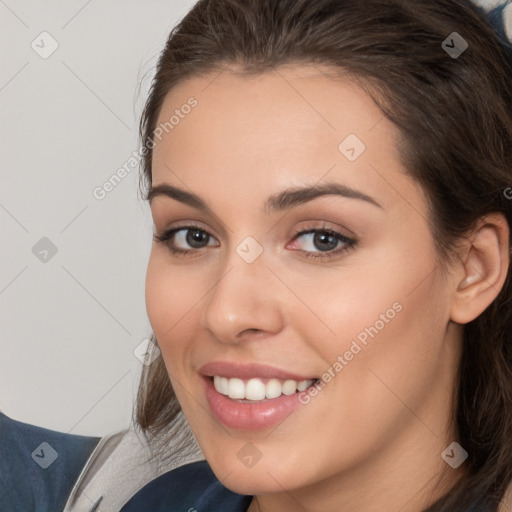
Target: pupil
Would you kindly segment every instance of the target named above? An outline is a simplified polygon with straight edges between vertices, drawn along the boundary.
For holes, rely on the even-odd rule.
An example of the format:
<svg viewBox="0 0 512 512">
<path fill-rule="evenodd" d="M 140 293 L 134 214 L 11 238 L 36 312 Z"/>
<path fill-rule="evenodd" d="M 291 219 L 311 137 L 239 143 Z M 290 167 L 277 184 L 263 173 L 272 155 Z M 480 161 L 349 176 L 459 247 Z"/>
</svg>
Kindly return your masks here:
<svg viewBox="0 0 512 512">
<path fill-rule="evenodd" d="M 200 246 L 201 244 L 208 236 L 207 234 L 199 230 L 194 230 L 196 231 L 189 230 L 186 239 L 187 237 L 187 243 L 193 247 Z"/>
<path fill-rule="evenodd" d="M 336 239 L 333 235 L 323 232 L 325 233 L 317 233 L 314 238 L 315 246 L 318 242 L 319 247 L 318 248 L 322 250 L 327 250 L 334 249 L 336 246 Z M 331 246 L 331 247 L 326 246 L 325 242 L 329 243 L 329 239 L 332 239 Z"/>
</svg>

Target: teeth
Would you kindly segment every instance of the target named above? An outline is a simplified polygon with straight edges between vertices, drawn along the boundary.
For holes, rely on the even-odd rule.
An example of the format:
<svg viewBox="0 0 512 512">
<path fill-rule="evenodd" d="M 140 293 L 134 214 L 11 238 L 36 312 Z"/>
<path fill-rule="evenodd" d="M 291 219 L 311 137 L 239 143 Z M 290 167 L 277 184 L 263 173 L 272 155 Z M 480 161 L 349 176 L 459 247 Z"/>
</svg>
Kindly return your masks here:
<svg viewBox="0 0 512 512">
<path fill-rule="evenodd" d="M 312 381 L 308 380 L 306 381 L 302 381 L 298 382 L 297 386 L 297 390 L 300 392 L 305 390 L 306 389 L 311 385 Z"/>
<path fill-rule="evenodd" d="M 228 392 L 228 396 L 233 399 L 243 399 L 245 392 L 245 386 L 244 382 L 240 379 L 236 378 L 231 378 L 233 379 L 229 379 Z"/>
<path fill-rule="evenodd" d="M 249 380 L 245 386 L 245 391 L 244 398 L 252 400 L 262 400 L 266 398 L 266 386 L 260 379 L 254 378 Z"/>
<path fill-rule="evenodd" d="M 274 378 L 270 379 L 265 383 L 261 379 L 253 378 L 247 381 L 237 378 L 229 378 L 218 376 L 214 376 L 213 380 L 215 388 L 218 392 L 233 399 L 244 399 L 256 401 L 277 398 L 283 394 L 288 396 L 293 394 L 297 391 L 303 391 L 313 384 L 314 380 L 295 381 L 297 380 L 288 380 L 282 381 Z"/>
<path fill-rule="evenodd" d="M 275 379 L 271 379 L 267 382 L 266 386 L 266 390 L 265 395 L 267 399 L 271 399 L 279 397 L 282 393 L 282 388 L 281 383 L 279 380 Z"/>
</svg>

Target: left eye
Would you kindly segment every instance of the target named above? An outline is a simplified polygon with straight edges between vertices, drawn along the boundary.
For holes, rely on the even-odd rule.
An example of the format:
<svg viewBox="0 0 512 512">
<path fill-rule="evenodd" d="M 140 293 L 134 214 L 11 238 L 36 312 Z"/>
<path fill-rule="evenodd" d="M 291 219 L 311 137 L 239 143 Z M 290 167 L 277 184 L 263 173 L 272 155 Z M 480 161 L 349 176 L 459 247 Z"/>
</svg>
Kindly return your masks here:
<svg viewBox="0 0 512 512">
<path fill-rule="evenodd" d="M 305 252 L 307 258 L 325 258 L 332 257 L 352 248 L 356 245 L 357 241 L 347 237 L 336 231 L 323 228 L 325 229 L 313 229 L 299 232 L 294 236 L 294 241 L 301 237 L 306 238 L 305 249 L 301 249 L 300 252 Z M 339 243 L 341 243 L 341 247 L 337 249 Z M 319 249 L 316 253 L 315 249 Z"/>
<path fill-rule="evenodd" d="M 355 246 L 357 242 L 333 230 L 325 229 L 312 229 L 297 232 L 293 239 L 293 244 L 299 238 L 303 237 L 307 240 L 305 244 L 306 249 L 299 249 L 299 252 L 306 253 L 306 258 L 314 258 L 331 257 Z M 154 235 L 155 241 L 164 243 L 168 247 L 172 254 L 180 254 L 184 255 L 192 253 L 209 245 L 218 246 L 218 243 L 208 244 L 214 238 L 207 232 L 201 228 L 193 226 L 185 226 L 168 230 L 161 235 Z M 191 249 L 187 249 L 177 246 L 180 244 L 191 247 Z M 340 243 L 341 248 L 336 249 Z"/>
<path fill-rule="evenodd" d="M 159 242 L 165 243 L 173 254 L 184 254 L 193 252 L 193 249 L 202 249 L 204 247 L 202 243 L 210 241 L 211 235 L 202 229 L 194 226 L 188 226 L 186 227 L 175 228 L 165 232 L 161 235 L 155 235 L 154 239 Z M 176 241 L 189 244 L 193 248 L 192 250 L 184 249 L 176 246 Z"/>
</svg>

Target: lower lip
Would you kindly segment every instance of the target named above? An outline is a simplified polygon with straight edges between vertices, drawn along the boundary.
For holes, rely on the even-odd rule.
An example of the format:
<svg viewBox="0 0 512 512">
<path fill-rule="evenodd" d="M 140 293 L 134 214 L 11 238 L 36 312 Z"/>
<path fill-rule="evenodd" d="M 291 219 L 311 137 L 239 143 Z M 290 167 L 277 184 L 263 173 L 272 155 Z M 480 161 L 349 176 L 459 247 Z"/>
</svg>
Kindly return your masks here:
<svg viewBox="0 0 512 512">
<path fill-rule="evenodd" d="M 296 409 L 300 404 L 298 397 L 298 393 L 291 395 L 282 395 L 278 398 L 252 402 L 241 402 L 230 398 L 220 393 L 215 389 L 212 378 L 206 377 L 204 378 L 206 393 L 206 397 L 211 410 L 216 419 L 224 425 L 230 428 L 249 431 L 261 430 L 272 426 L 282 421 Z"/>
</svg>

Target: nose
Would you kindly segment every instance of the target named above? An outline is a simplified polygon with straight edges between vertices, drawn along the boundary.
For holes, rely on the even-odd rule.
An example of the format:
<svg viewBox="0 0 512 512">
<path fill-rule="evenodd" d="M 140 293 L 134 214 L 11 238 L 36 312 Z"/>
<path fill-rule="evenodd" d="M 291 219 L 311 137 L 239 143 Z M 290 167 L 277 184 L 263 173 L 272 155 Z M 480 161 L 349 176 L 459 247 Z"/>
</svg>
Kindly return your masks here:
<svg viewBox="0 0 512 512">
<path fill-rule="evenodd" d="M 206 296 L 203 304 L 202 327 L 211 332 L 216 339 L 225 343 L 239 343 L 243 340 L 256 336 L 276 334 L 283 328 L 283 285 L 266 265 L 266 259 L 263 252 L 255 261 L 249 263 L 242 258 L 236 251 L 232 250 L 211 292 Z"/>
</svg>

